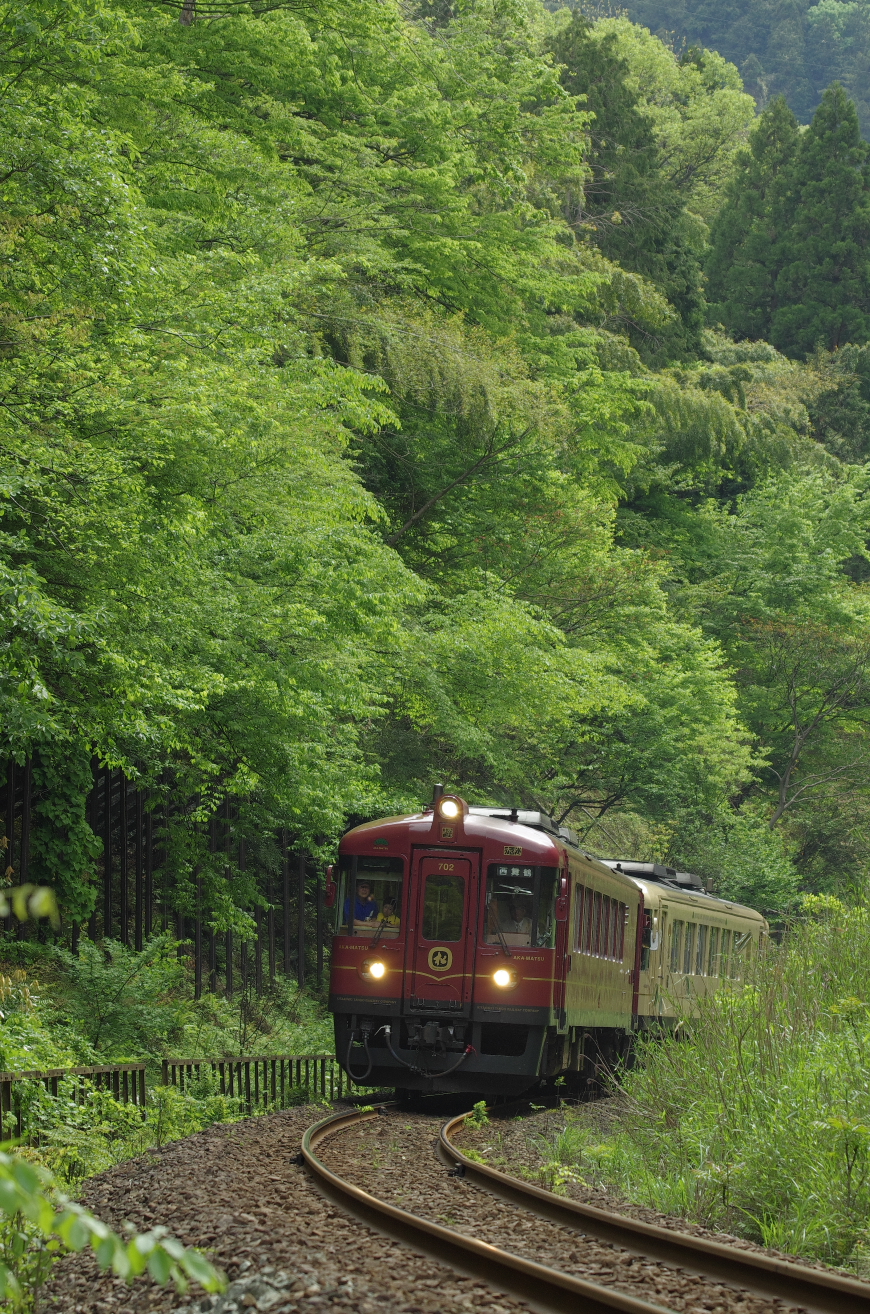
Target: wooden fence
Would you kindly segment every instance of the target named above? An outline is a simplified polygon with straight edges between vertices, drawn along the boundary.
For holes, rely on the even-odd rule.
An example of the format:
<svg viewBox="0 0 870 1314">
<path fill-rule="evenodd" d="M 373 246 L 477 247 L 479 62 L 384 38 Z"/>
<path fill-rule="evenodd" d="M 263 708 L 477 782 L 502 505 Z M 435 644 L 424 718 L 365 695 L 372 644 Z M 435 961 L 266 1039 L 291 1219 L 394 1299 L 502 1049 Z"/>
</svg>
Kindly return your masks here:
<svg viewBox="0 0 870 1314">
<path fill-rule="evenodd" d="M 23 1082 L 40 1083 L 50 1095 L 58 1098 L 60 1081 L 71 1080 L 70 1097 L 77 1105 L 86 1102 L 90 1089 L 107 1090 L 120 1102 L 140 1106 L 144 1112 L 146 1097 L 146 1063 L 130 1063 L 8 1073 L 0 1073 L 0 1141 L 11 1136 L 20 1137 L 24 1134 L 26 1117 L 28 1110 L 27 1091 L 20 1086 Z"/>
<path fill-rule="evenodd" d="M 163 1084 L 176 1086 L 183 1091 L 208 1069 L 220 1093 L 239 1099 L 250 1112 L 258 1108 L 283 1108 L 296 1101 L 297 1093 L 303 1090 L 328 1100 L 340 1099 L 349 1089 L 349 1080 L 332 1055 L 232 1057 L 218 1060 L 196 1059 L 171 1059 L 163 1061 Z"/>
<path fill-rule="evenodd" d="M 299 1101 L 300 1093 L 333 1101 L 350 1092 L 350 1082 L 332 1055 L 237 1056 L 218 1059 L 166 1059 L 162 1065 L 162 1084 L 185 1091 L 208 1070 L 220 1093 L 239 1100 L 246 1112 L 285 1108 Z M 33 1119 L 28 1116 L 40 1102 L 27 1097 L 32 1094 L 25 1083 L 36 1083 L 55 1099 L 66 1093 L 77 1104 L 85 1104 L 92 1089 L 109 1091 L 119 1102 L 136 1105 L 146 1114 L 146 1063 L 129 1063 L 9 1073 L 0 1072 L 0 1140 L 32 1135 Z M 62 1092 L 60 1082 L 71 1082 Z"/>
</svg>

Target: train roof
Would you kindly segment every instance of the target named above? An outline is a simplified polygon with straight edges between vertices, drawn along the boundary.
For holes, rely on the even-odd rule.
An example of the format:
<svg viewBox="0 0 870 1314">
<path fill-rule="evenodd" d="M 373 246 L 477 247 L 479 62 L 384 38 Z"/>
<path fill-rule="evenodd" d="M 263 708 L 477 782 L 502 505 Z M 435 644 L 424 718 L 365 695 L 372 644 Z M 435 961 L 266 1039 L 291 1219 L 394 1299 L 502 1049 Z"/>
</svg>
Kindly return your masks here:
<svg viewBox="0 0 870 1314">
<path fill-rule="evenodd" d="M 541 811 L 499 807 L 469 806 L 469 814 L 502 820 L 540 830 L 579 849 L 579 838 L 576 832 L 570 828 L 557 824 L 552 817 Z"/>
<path fill-rule="evenodd" d="M 538 853 L 538 862 L 544 857 L 548 844 L 561 843 L 585 860 L 604 867 L 633 884 L 648 882 L 660 888 L 663 893 L 669 891 L 719 905 L 730 910 L 741 911 L 764 920 L 756 910 L 718 897 L 709 892 L 700 876 L 655 862 L 644 862 L 631 859 L 601 859 L 580 849 L 579 836 L 571 828 L 561 825 L 543 811 L 493 806 L 470 806 L 463 803 L 464 819 L 458 818 L 456 824 L 468 838 L 497 834 L 509 835 L 515 826 L 527 832 L 521 843 L 529 849 L 529 858 Z M 341 841 L 345 852 L 368 848 L 373 831 L 382 839 L 397 830 L 407 830 L 420 839 L 432 834 L 437 820 L 435 809 L 431 806 L 418 813 L 386 817 L 366 822 L 345 833 Z M 528 831 L 537 831 L 539 835 L 533 838 Z M 496 823 L 492 830 L 486 822 Z"/>
<path fill-rule="evenodd" d="M 612 870 L 621 872 L 629 876 L 640 878 L 677 889 L 682 892 L 697 893 L 711 897 L 701 877 L 693 873 L 683 872 L 656 862 L 644 862 L 627 859 L 597 859 Z"/>
</svg>

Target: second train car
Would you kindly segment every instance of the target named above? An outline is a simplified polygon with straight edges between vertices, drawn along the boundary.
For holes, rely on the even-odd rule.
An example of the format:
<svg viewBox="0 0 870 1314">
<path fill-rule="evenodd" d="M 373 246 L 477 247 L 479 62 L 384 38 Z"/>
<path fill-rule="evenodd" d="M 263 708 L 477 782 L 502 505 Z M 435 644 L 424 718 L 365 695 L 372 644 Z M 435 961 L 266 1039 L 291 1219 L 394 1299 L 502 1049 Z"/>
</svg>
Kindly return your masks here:
<svg viewBox="0 0 870 1314">
<path fill-rule="evenodd" d="M 544 1079 L 564 1076 L 577 1085 L 594 1080 L 628 1050 L 633 1034 L 652 1025 L 668 1026 L 684 1008 L 728 979 L 737 977 L 767 931 L 765 919 L 755 910 L 709 895 L 698 877 L 654 863 L 595 859 L 578 848 L 575 836 L 542 813 L 495 807 L 470 807 L 461 797 L 437 794 L 431 807 L 415 815 L 383 818 L 354 828 L 341 841 L 336 877 L 330 871 L 326 900 L 335 910 L 330 992 L 338 1060 L 356 1083 L 416 1090 L 518 1095 Z"/>
</svg>

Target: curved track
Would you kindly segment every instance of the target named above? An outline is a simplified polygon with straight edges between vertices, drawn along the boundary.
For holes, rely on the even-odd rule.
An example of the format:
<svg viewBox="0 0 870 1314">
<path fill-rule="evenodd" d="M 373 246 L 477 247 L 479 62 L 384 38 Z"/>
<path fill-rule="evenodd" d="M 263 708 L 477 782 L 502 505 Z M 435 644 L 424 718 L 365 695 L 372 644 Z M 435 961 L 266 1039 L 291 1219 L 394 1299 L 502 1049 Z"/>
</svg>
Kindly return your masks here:
<svg viewBox="0 0 870 1314">
<path fill-rule="evenodd" d="M 465 1113 L 440 1128 L 439 1153 L 452 1170 L 477 1185 L 532 1214 L 650 1260 L 763 1297 L 775 1297 L 812 1314 L 870 1314 L 870 1287 L 850 1278 L 649 1224 L 598 1208 L 569 1201 L 466 1157 L 450 1140 L 465 1120 Z M 485 1280 L 547 1314 L 557 1311 L 588 1314 L 623 1311 L 627 1314 L 670 1314 L 668 1307 L 547 1266 L 419 1216 L 378 1197 L 338 1175 L 315 1152 L 324 1141 L 388 1110 L 385 1106 L 336 1114 L 309 1128 L 302 1141 L 302 1157 L 328 1196 L 363 1222 L 459 1270 Z"/>
</svg>

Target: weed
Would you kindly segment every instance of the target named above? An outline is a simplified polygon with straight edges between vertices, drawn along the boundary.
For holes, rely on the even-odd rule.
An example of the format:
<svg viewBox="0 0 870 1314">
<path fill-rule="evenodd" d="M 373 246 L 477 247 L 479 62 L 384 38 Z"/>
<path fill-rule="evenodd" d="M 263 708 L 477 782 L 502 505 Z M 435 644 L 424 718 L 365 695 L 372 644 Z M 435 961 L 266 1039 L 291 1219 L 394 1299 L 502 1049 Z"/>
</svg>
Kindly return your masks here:
<svg viewBox="0 0 870 1314">
<path fill-rule="evenodd" d="M 475 1104 L 471 1113 L 466 1116 L 466 1126 L 476 1129 L 480 1129 L 489 1125 L 489 1121 L 486 1102 L 482 1100 Z"/>
</svg>

